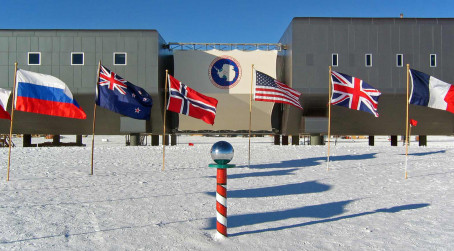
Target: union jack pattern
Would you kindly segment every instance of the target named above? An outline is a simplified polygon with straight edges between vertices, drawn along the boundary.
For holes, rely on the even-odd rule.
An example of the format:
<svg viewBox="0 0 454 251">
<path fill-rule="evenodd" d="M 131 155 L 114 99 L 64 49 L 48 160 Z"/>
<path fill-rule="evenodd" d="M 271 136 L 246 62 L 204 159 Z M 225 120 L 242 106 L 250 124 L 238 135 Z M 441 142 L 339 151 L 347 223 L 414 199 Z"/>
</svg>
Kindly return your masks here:
<svg viewBox="0 0 454 251">
<path fill-rule="evenodd" d="M 122 95 L 126 95 L 126 91 L 123 89 L 127 89 L 126 80 L 122 78 L 113 72 L 112 72 L 103 66 L 101 64 L 99 78 L 99 83 L 97 83 L 101 86 L 108 86 L 109 89 L 113 91 L 115 90 L 119 91 Z"/>
<path fill-rule="evenodd" d="M 148 120 L 150 119 L 151 109 L 153 103 L 151 97 L 144 89 L 129 82 L 102 65 L 100 65 L 99 74 L 99 79 L 96 94 L 96 104 L 101 107 L 108 109 L 112 111 L 135 119 Z"/>
<path fill-rule="evenodd" d="M 346 107 L 350 109 L 365 111 L 374 114 L 375 118 L 379 116 L 377 110 L 379 97 L 382 93 L 376 89 L 360 79 L 341 73 L 333 71 L 331 72 L 332 86 L 333 90 L 331 98 L 331 104 Z"/>
</svg>

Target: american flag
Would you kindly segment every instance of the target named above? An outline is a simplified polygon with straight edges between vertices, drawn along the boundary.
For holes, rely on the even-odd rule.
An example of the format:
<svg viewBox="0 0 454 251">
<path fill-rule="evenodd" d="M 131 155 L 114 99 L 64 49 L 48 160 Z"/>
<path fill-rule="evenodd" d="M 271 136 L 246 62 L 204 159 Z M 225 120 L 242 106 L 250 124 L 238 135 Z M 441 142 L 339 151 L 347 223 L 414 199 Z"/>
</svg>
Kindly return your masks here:
<svg viewBox="0 0 454 251">
<path fill-rule="evenodd" d="M 332 71 L 331 76 L 333 88 L 331 99 L 331 104 L 346 107 L 351 109 L 365 111 L 374 114 L 377 118 L 379 115 L 377 109 L 379 96 L 381 95 L 380 91 L 379 91 L 362 80 L 345 74 Z"/>
<path fill-rule="evenodd" d="M 262 101 L 280 103 L 289 104 L 294 106 L 300 109 L 303 109 L 299 101 L 301 93 L 293 89 L 273 78 L 259 71 L 256 71 L 256 76 L 254 96 L 254 100 L 258 101 Z"/>
</svg>

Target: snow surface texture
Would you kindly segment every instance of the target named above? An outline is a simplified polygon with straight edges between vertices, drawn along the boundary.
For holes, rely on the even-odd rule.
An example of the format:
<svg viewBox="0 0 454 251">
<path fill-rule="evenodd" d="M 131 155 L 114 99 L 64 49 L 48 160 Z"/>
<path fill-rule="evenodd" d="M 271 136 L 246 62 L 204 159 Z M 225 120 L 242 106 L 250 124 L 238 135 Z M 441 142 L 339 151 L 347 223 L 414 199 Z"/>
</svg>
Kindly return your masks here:
<svg viewBox="0 0 454 251">
<path fill-rule="evenodd" d="M 91 137 L 83 138 L 84 147 L 59 147 L 23 148 L 21 138 L 14 138 L 17 146 L 12 149 L 10 181 L 6 183 L 6 170 L 9 148 L 2 148 L 2 166 L 0 173 L 0 249 L 5 250 L 270 250 L 454 250 L 454 137 L 428 137 L 428 147 L 418 147 L 415 141 L 410 142 L 408 163 L 408 179 L 404 179 L 405 149 L 401 142 L 398 147 L 391 147 L 387 137 L 375 138 L 375 146 L 368 146 L 367 140 L 339 140 L 335 146 L 332 141 L 330 171 L 326 167 L 327 146 L 274 146 L 272 137 L 252 138 L 251 166 L 247 168 L 248 158 L 248 139 L 239 137 L 226 138 L 193 136 L 178 136 L 178 145 L 165 147 L 166 163 L 162 172 L 162 147 L 143 146 L 135 147 L 124 146 L 124 136 L 95 136 L 95 164 L 94 175 L 90 176 Z M 216 240 L 215 217 L 215 204 L 216 170 L 208 167 L 212 161 L 209 153 L 212 143 L 225 139 L 233 145 L 236 153 L 232 161 L 238 168 L 228 169 L 228 239 Z M 69 135 L 61 140 L 76 141 Z M 33 144 L 40 140 L 33 138 Z"/>
</svg>

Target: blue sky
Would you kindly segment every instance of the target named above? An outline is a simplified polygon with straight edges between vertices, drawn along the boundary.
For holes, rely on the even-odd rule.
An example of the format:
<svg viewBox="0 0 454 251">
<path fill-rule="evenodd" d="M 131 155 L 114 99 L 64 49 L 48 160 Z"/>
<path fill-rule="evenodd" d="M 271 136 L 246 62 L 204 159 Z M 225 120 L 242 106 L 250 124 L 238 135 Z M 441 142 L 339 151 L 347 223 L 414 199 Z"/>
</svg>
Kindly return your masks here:
<svg viewBox="0 0 454 251">
<path fill-rule="evenodd" d="M 167 42 L 202 42 L 225 43 L 274 43 L 278 42 L 293 17 L 398 17 L 403 12 L 405 17 L 453 17 L 454 1 L 450 0 L 288 0 L 275 1 L 263 0 L 228 0 L 224 1 L 208 0 L 150 0 L 146 1 L 132 0 L 20 0 L 0 0 L 0 29 L 157 29 Z"/>
</svg>

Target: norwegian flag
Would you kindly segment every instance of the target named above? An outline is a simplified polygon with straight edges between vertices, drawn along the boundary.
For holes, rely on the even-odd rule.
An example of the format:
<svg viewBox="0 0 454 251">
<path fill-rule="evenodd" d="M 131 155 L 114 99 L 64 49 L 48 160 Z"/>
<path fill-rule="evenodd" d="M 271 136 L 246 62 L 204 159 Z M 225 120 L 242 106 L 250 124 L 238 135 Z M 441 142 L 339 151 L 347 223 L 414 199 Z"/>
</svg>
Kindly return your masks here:
<svg viewBox="0 0 454 251">
<path fill-rule="evenodd" d="M 377 109 L 379 96 L 381 95 L 380 91 L 379 91 L 362 80 L 345 74 L 332 71 L 331 75 L 333 90 L 331 98 L 331 104 L 334 105 L 343 106 L 351 109 L 365 111 L 374 114 L 377 118 L 379 115 Z"/>
<path fill-rule="evenodd" d="M 218 101 L 214 98 L 206 96 L 190 88 L 179 81 L 172 76 L 168 74 L 169 90 L 170 95 L 168 101 L 167 110 L 186 115 L 202 120 L 207 123 L 213 125 L 214 123 L 216 113 L 216 109 Z"/>
</svg>

